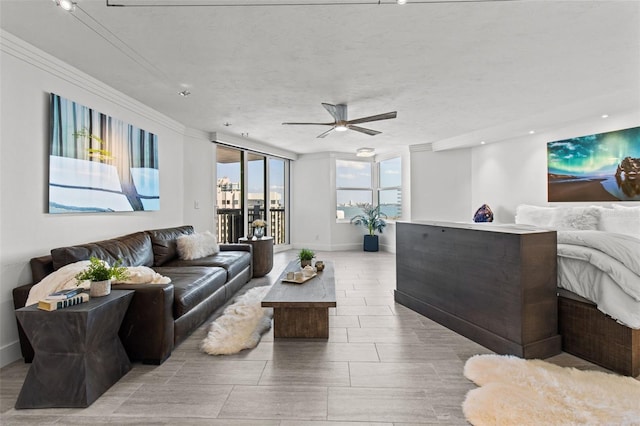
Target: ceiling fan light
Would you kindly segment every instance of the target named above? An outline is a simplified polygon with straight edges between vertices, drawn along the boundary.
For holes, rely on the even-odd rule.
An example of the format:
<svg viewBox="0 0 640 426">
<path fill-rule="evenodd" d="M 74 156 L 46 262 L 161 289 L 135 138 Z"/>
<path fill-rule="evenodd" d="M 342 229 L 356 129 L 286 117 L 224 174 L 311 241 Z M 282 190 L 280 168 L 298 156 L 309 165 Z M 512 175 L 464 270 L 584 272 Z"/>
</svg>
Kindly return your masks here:
<svg viewBox="0 0 640 426">
<path fill-rule="evenodd" d="M 361 157 L 371 157 L 375 155 L 375 149 L 373 148 L 359 148 L 356 153 L 356 156 Z"/>
<path fill-rule="evenodd" d="M 55 0 L 56 4 L 66 11 L 74 11 L 76 6 L 76 2 L 75 4 L 72 0 Z"/>
<path fill-rule="evenodd" d="M 334 129 L 339 132 L 343 132 L 349 129 L 347 127 L 346 125 L 336 125 Z"/>
</svg>

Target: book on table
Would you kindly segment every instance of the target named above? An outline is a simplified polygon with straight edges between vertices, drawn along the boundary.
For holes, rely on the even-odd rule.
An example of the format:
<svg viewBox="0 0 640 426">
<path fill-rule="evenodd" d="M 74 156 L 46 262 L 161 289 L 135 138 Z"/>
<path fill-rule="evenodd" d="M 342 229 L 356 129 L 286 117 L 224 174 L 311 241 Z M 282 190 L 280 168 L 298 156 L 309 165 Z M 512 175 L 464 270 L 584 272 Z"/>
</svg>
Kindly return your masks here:
<svg viewBox="0 0 640 426">
<path fill-rule="evenodd" d="M 50 294 L 45 298 L 49 300 L 56 299 L 62 299 L 62 300 L 71 298 L 72 297 L 76 296 L 84 291 L 84 288 L 80 287 L 79 287 L 74 288 L 61 290 Z"/>
<path fill-rule="evenodd" d="M 90 297 L 88 293 L 81 293 L 77 295 L 68 299 L 50 299 L 40 300 L 38 303 L 38 308 L 44 310 L 48 311 L 52 311 L 65 308 L 83 303 L 89 301 Z"/>
</svg>

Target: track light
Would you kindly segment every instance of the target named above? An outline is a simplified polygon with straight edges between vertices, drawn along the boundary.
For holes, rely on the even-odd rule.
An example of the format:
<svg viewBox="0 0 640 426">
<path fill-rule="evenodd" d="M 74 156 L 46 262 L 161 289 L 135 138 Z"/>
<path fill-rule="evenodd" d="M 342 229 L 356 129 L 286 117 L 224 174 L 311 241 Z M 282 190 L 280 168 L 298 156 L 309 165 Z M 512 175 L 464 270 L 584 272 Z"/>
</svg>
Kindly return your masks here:
<svg viewBox="0 0 640 426">
<path fill-rule="evenodd" d="M 76 3 L 71 0 L 53 0 L 56 4 L 56 5 L 60 7 L 64 10 L 67 11 L 72 12 L 74 11 L 76 7 Z"/>
</svg>

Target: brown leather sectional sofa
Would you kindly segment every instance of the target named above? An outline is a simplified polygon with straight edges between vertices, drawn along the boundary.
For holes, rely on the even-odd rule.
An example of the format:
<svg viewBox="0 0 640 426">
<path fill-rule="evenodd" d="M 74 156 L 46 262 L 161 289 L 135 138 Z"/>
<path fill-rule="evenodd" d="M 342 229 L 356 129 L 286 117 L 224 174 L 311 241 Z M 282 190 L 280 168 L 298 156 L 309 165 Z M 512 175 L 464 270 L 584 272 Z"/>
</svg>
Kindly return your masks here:
<svg viewBox="0 0 640 426">
<path fill-rule="evenodd" d="M 23 307 L 28 297 L 29 289 L 43 278 L 63 266 L 95 256 L 111 263 L 121 258 L 124 266 L 148 266 L 158 273 L 171 278 L 171 284 L 158 284 L 114 285 L 112 289 L 133 289 L 135 293 L 119 332 L 123 344 L 131 360 L 151 364 L 160 364 L 169 357 L 173 349 L 198 327 L 218 308 L 231 298 L 252 276 L 252 247 L 248 244 L 221 244 L 219 253 L 196 260 L 182 260 L 178 257 L 176 240 L 181 235 L 194 233 L 192 225 L 171 228 L 143 231 L 107 240 L 74 246 L 52 249 L 50 255 L 34 258 L 30 261 L 33 283 L 15 288 L 13 294 L 15 309 Z M 25 362 L 32 362 L 33 350 L 19 323 L 18 326 L 20 345 Z"/>
</svg>

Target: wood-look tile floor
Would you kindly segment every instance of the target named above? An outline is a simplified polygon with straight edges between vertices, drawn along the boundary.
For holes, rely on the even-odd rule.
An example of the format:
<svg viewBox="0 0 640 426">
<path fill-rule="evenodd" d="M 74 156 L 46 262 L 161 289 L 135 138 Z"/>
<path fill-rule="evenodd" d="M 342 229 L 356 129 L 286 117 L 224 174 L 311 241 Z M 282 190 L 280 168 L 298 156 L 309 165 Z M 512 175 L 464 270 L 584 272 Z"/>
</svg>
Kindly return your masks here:
<svg viewBox="0 0 640 426">
<path fill-rule="evenodd" d="M 265 334 L 256 348 L 228 356 L 211 356 L 199 351 L 199 344 L 206 335 L 209 323 L 221 314 L 222 308 L 177 348 L 166 362 L 159 366 L 135 364 L 130 372 L 86 409 L 59 409 L 17 410 L 13 408 L 29 366 L 18 360 L 0 370 L 0 424 L 73 424 L 86 425 L 109 424 L 254 425 L 304 426 L 358 425 L 466 424 L 461 408 L 466 392 L 476 387 L 462 375 L 463 365 L 470 356 L 491 351 L 394 302 L 395 274 L 395 254 L 382 253 L 353 252 L 319 252 L 316 258 L 335 262 L 337 308 L 330 311 L 330 336 L 328 340 L 280 339 L 274 341 L 272 332 Z M 265 277 L 252 280 L 240 292 L 252 287 L 272 284 L 289 261 L 295 258 L 296 250 L 275 254 L 273 271 Z M 600 368 L 566 353 L 547 360 L 561 365 L 597 369 Z"/>
</svg>

